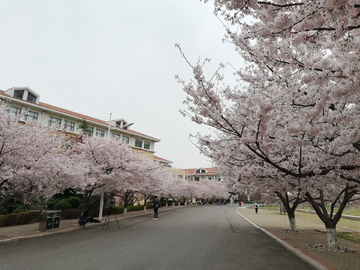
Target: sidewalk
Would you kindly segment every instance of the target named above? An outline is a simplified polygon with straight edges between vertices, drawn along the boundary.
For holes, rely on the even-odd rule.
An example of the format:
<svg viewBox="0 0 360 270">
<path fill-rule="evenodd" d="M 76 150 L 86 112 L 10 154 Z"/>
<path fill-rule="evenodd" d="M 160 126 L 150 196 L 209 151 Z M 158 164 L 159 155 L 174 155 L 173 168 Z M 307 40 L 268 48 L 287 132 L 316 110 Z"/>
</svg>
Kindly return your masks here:
<svg viewBox="0 0 360 270">
<path fill-rule="evenodd" d="M 360 244 L 351 242 L 343 239 L 338 238 L 338 246 L 350 248 L 356 252 L 330 252 L 313 248 L 314 245 L 321 244 L 327 247 L 327 237 L 326 233 L 318 232 L 326 230 L 323 224 L 317 223 L 302 219 L 296 219 L 296 227 L 300 231 L 296 233 L 286 232 L 289 228 L 289 224 L 287 215 L 282 215 L 277 211 L 266 210 L 260 208 L 258 214 L 255 214 L 255 210 L 252 208 L 238 207 L 236 210 L 238 214 L 242 216 L 265 233 L 280 243 L 286 248 L 314 266 L 315 268 L 323 270 L 327 269 L 332 270 L 336 269 L 341 270 L 355 270 L 360 269 Z M 360 220 L 359 222 L 359 231 L 360 229 Z"/>
<path fill-rule="evenodd" d="M 6 242 L 23 240 L 41 237 L 54 234 L 65 233 L 71 231 L 79 230 L 83 230 L 85 228 L 80 227 L 78 223 L 78 219 L 73 219 L 69 220 L 61 220 L 60 223 L 59 229 L 42 232 L 39 231 L 39 223 L 30 224 L 15 226 L 4 227 L 0 227 L 0 244 Z M 148 209 L 146 213 L 142 210 L 138 211 L 128 211 L 127 215 L 121 214 L 117 214 L 116 217 L 119 220 L 141 215 L 152 215 L 153 213 L 152 209 Z M 102 219 L 102 223 L 87 223 L 85 227 L 103 226 L 104 222 L 108 216 L 105 214 Z M 160 212 L 166 211 L 174 209 L 178 209 L 178 206 L 174 207 L 169 207 L 167 208 L 163 207 L 159 209 L 159 213 Z M 110 218 L 110 222 L 115 221 L 115 216 L 111 214 Z"/>
</svg>

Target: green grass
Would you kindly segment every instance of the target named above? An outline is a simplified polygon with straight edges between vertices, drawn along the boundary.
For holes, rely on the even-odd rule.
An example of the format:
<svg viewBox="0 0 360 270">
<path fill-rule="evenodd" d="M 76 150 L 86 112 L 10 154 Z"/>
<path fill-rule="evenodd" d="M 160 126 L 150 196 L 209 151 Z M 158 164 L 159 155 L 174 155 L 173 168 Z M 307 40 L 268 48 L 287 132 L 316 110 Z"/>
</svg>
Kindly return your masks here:
<svg viewBox="0 0 360 270">
<path fill-rule="evenodd" d="M 340 238 L 354 242 L 359 243 L 360 243 L 360 233 L 344 232 L 339 232 L 338 234 L 337 232 L 337 237 Z"/>
<path fill-rule="evenodd" d="M 358 220 L 353 220 L 342 218 L 341 218 L 336 227 L 337 227 L 337 236 L 340 238 L 354 242 L 359 243 L 360 243 L 360 233 L 352 232 L 348 232 L 342 231 L 346 228 L 351 230 L 360 231 L 360 221 Z M 315 222 L 323 223 L 319 218 L 313 210 L 312 213 L 302 212 L 296 212 L 295 214 L 295 218 L 299 218 L 309 220 Z M 360 216 L 360 208 L 355 208 L 349 209 L 349 208 L 344 210 L 343 214 L 345 215 L 349 215 Z M 312 208 L 304 206 L 306 207 L 299 206 L 301 207 L 296 208 L 299 209 L 309 210 Z M 281 206 L 267 206 L 270 208 L 278 207 L 279 208 Z M 330 208 L 327 209 L 330 210 Z"/>
<path fill-rule="evenodd" d="M 360 216 L 360 208 L 346 208 L 343 213 L 345 215 L 349 215 Z M 309 206 L 301 206 L 301 205 L 296 209 L 306 210 L 310 210 L 315 211 Z M 264 206 L 264 208 L 280 208 L 280 206 L 278 205 L 275 205 L 271 206 Z M 330 207 L 327 207 L 327 209 L 330 213 Z M 337 208 L 335 208 L 335 213 L 337 212 Z"/>
<path fill-rule="evenodd" d="M 348 215 L 360 216 L 360 208 L 354 208 L 352 209 L 345 209 L 343 213 L 343 214 Z"/>
<path fill-rule="evenodd" d="M 342 230 L 344 230 L 344 228 L 357 231 L 360 231 L 360 221 L 356 220 L 352 220 L 343 218 L 338 222 L 337 226 L 337 231 Z M 350 232 L 345 232 L 341 231 L 336 233 L 339 238 L 342 238 L 353 242 L 360 243 L 360 233 Z M 296 212 L 295 214 L 295 218 L 299 218 L 308 220 L 322 223 L 322 222 L 316 214 L 312 213 L 300 212 Z M 351 214 L 354 215 L 356 214 Z"/>
</svg>

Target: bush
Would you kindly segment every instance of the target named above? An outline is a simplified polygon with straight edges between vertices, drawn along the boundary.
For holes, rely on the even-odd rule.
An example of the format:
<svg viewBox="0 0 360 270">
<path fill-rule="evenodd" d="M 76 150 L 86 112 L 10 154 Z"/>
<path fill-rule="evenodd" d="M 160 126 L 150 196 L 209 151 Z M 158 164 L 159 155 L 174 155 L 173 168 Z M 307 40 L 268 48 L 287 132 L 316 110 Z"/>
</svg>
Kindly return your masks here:
<svg viewBox="0 0 360 270">
<path fill-rule="evenodd" d="M 58 203 L 58 200 L 50 200 L 52 201 L 47 201 L 46 204 L 49 210 L 50 208 L 51 210 L 54 209 L 55 204 Z"/>
<path fill-rule="evenodd" d="M 68 200 L 64 199 L 63 200 L 59 200 L 54 206 L 53 209 L 58 210 L 70 209 L 71 207 L 70 202 L 69 204 Z"/>
<path fill-rule="evenodd" d="M 129 206 L 127 207 L 128 211 L 134 211 L 143 210 L 144 208 L 144 206 L 142 205 L 137 205 L 135 206 Z"/>
<path fill-rule="evenodd" d="M 73 209 L 79 208 L 80 204 L 81 206 L 82 200 L 82 199 L 78 197 L 71 197 L 67 200 Z"/>
<path fill-rule="evenodd" d="M 117 207 L 113 207 L 113 209 L 111 213 L 109 212 L 110 210 L 110 208 L 104 208 L 103 211 L 103 215 L 114 214 L 119 214 L 124 213 L 124 206 L 115 206 Z M 129 210 L 129 205 L 128 207 L 128 212 Z"/>
<path fill-rule="evenodd" d="M 79 218 L 81 214 L 81 210 L 79 209 L 64 209 L 66 210 L 61 210 L 61 220 L 71 219 L 75 219 Z"/>
<path fill-rule="evenodd" d="M 41 217 L 40 212 L 20 212 L 22 213 L 11 214 L 0 216 L 0 227 L 11 226 L 27 224 L 38 222 L 40 221 Z"/>
</svg>

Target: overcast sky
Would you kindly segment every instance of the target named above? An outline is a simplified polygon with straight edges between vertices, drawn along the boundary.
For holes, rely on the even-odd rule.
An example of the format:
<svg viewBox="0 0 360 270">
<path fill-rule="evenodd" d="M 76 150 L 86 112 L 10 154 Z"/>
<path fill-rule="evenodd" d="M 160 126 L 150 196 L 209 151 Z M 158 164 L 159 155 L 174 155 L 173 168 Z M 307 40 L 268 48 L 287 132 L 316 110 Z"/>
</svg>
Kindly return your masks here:
<svg viewBox="0 0 360 270">
<path fill-rule="evenodd" d="M 0 0 L 1 7 L 0 26 L 1 39 L 0 46 L 0 90 L 6 90 L 14 86 L 28 86 L 40 95 L 40 101 L 103 120 L 108 120 L 111 112 L 113 119 L 122 118 L 135 124 L 130 129 L 161 139 L 155 146 L 156 155 L 174 162 L 172 167 L 185 168 L 208 167 L 212 164 L 207 158 L 199 154 L 198 150 L 189 140 L 189 134 L 202 133 L 210 133 L 208 128 L 196 125 L 179 113 L 179 109 L 184 109 L 183 101 L 186 95 L 175 79 L 175 74 L 187 81 L 191 78 L 191 70 L 174 45 L 178 43 L 192 63 L 196 63 L 197 59 L 211 58 L 209 70 L 215 71 L 219 63 L 230 63 L 237 68 L 241 66 L 241 60 L 231 44 L 221 42 L 225 32 L 221 23 L 213 14 L 213 3 L 204 4 L 196 0 L 42 0 Z"/>
</svg>

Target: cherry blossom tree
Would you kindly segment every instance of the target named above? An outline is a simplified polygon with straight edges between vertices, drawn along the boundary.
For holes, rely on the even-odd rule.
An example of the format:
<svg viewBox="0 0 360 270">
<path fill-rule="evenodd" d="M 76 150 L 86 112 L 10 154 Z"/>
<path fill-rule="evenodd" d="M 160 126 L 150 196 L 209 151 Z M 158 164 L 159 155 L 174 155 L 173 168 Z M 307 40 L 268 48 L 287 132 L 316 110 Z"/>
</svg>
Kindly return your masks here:
<svg viewBox="0 0 360 270">
<path fill-rule="evenodd" d="M 199 183 L 195 183 L 191 182 L 187 184 L 185 190 L 184 188 L 184 193 L 185 197 L 190 199 L 191 200 L 191 204 L 193 204 L 194 199 L 200 198 L 202 195 L 202 194 L 199 187 Z"/>
<path fill-rule="evenodd" d="M 62 133 L 54 128 L 43 127 L 39 121 L 24 121 L 24 114 L 14 115 L 8 112 L 8 106 L 5 104 L 0 104 L 0 169 L 0 193 L 1 191 L 0 205 L 2 205 L 11 199 L 31 192 L 35 192 L 45 197 L 49 197 L 58 192 L 62 185 L 61 183 L 69 176 L 70 170 L 65 166 L 67 163 L 62 154 L 61 143 Z"/>
<path fill-rule="evenodd" d="M 139 184 L 139 189 L 138 193 L 142 196 L 141 197 L 144 201 L 144 210 L 146 213 L 146 201 L 154 197 L 155 196 L 162 197 L 162 194 L 165 194 L 166 187 L 171 186 L 173 183 L 174 176 L 167 170 L 162 168 L 161 165 L 153 161 L 145 155 L 143 159 L 144 167 L 142 174 L 143 180 Z"/>
<path fill-rule="evenodd" d="M 143 172 L 144 162 L 143 158 L 132 150 L 128 145 L 123 145 L 119 142 L 114 140 L 107 140 L 103 138 L 85 136 L 82 142 L 75 145 L 72 150 L 69 156 L 81 163 L 84 168 L 84 172 L 82 176 L 77 178 L 76 184 L 72 187 L 83 192 L 85 196 L 85 201 L 84 208 L 86 208 L 86 203 L 90 200 L 91 196 L 105 192 L 122 197 L 125 203 L 125 208 L 139 189 L 139 183 L 141 179 L 141 172 Z"/>
<path fill-rule="evenodd" d="M 194 81 L 188 84 L 180 80 L 188 96 L 185 102 L 189 109 L 183 113 L 199 124 L 206 124 L 227 135 L 232 142 L 231 146 L 238 145 L 240 155 L 237 158 L 246 162 L 239 170 L 240 175 L 250 171 L 257 175 L 255 169 L 261 168 L 265 175 L 257 178 L 280 179 L 279 182 L 296 183 L 295 189 L 310 202 L 325 225 L 328 233 L 328 247 L 337 251 L 336 225 L 346 204 L 358 195 L 360 180 L 358 173 L 359 163 L 360 135 L 356 128 L 359 124 L 358 88 L 359 84 L 358 68 L 359 48 L 359 5 L 352 1 L 282 1 L 226 1 L 215 1 L 215 13 L 226 22 L 227 40 L 233 43 L 244 60 L 248 62 L 246 69 L 236 72 L 243 84 L 241 88 L 223 86 L 217 83 L 223 78 L 219 72 L 207 79 L 203 72 L 203 64 L 193 65 Z M 212 140 L 198 136 L 201 146 L 211 144 Z M 330 214 L 326 209 L 326 205 L 331 202 Z M 338 211 L 334 214 L 334 206 L 340 204 Z"/>
</svg>

